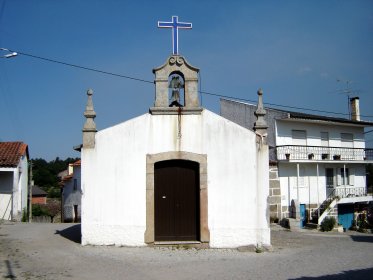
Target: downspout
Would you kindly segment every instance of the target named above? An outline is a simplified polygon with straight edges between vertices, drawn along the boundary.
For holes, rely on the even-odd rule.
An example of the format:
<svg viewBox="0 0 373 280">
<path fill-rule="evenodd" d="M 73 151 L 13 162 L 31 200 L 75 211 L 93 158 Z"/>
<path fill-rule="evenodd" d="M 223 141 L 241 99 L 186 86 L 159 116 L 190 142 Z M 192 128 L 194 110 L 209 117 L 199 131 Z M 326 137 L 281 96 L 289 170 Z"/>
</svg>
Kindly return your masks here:
<svg viewBox="0 0 373 280">
<path fill-rule="evenodd" d="M 17 212 L 18 204 L 18 190 L 19 186 L 18 184 L 19 178 L 18 167 L 16 167 L 15 169 L 14 167 L 13 178 L 12 196 L 11 201 L 12 199 L 11 217 L 11 220 L 14 221 L 16 217 L 18 210 Z M 14 195 L 17 194 L 16 196 Z"/>
<path fill-rule="evenodd" d="M 344 196 L 346 196 L 346 186 L 347 188 L 346 183 L 347 179 L 346 172 L 346 166 L 347 165 L 343 164 L 344 173 L 343 176 L 344 174 L 343 179 L 344 192 Z"/>
<path fill-rule="evenodd" d="M 299 198 L 299 163 L 297 163 L 297 199 L 298 203 L 300 203 Z"/>
<path fill-rule="evenodd" d="M 309 196 L 309 202 L 308 213 L 307 222 L 311 221 L 310 220 L 311 212 L 311 196 L 310 198 L 311 192 L 311 186 L 310 177 L 309 175 L 307 176 L 308 180 Z"/>
<path fill-rule="evenodd" d="M 290 211 L 291 207 L 291 201 L 290 186 L 290 176 L 288 176 L 288 217 L 292 217 L 292 212 Z"/>
<path fill-rule="evenodd" d="M 317 202 L 318 214 L 318 218 L 320 215 L 320 210 L 319 195 L 319 166 L 317 162 L 316 166 L 317 176 Z"/>
</svg>

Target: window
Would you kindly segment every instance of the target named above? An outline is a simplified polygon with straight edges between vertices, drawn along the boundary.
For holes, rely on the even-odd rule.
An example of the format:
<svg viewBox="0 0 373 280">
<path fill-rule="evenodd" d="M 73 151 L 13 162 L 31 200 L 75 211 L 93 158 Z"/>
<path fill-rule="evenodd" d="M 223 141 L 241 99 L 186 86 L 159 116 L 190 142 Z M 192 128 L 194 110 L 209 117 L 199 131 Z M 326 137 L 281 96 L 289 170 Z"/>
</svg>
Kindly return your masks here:
<svg viewBox="0 0 373 280">
<path fill-rule="evenodd" d="M 74 179 L 73 186 L 73 190 L 76 191 L 77 191 L 77 179 Z"/>
<path fill-rule="evenodd" d="M 342 168 L 340 169 L 341 177 L 341 181 L 342 185 L 348 185 L 350 184 L 349 179 L 349 169 L 347 168 Z"/>
<path fill-rule="evenodd" d="M 327 132 L 321 132 L 320 134 L 321 142 L 321 146 L 329 146 L 329 133 Z"/>
<path fill-rule="evenodd" d="M 326 168 L 326 187 L 331 188 L 335 187 L 334 186 L 334 172 L 333 168 Z"/>
<path fill-rule="evenodd" d="M 293 145 L 297 145 L 306 146 L 306 131 L 304 130 L 292 130 L 292 137 Z"/>
<path fill-rule="evenodd" d="M 353 146 L 353 134 L 349 133 L 341 133 L 341 146 L 344 147 L 352 148 Z"/>
</svg>

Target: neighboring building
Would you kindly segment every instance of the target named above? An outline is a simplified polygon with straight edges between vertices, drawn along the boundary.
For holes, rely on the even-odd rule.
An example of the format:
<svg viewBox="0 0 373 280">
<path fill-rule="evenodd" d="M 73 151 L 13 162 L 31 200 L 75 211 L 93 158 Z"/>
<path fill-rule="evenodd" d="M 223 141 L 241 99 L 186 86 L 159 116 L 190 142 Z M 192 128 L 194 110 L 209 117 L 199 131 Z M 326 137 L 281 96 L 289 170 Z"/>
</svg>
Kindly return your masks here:
<svg viewBox="0 0 373 280">
<path fill-rule="evenodd" d="M 21 142 L 0 142 L 0 219 L 20 221 L 22 217 L 22 211 L 27 210 L 28 192 L 28 162 L 29 156 L 28 149 L 28 145 Z"/>
<path fill-rule="evenodd" d="M 47 192 L 46 192 L 37 186 L 33 185 L 35 186 L 32 186 L 32 204 L 46 204 L 47 202 Z"/>
<path fill-rule="evenodd" d="M 62 189 L 62 222 L 80 222 L 81 218 L 81 199 L 82 195 L 81 186 L 81 160 L 76 161 L 76 162 L 69 164 L 66 174 L 62 179 L 61 183 Z"/>
<path fill-rule="evenodd" d="M 372 122 L 361 121 L 359 116 L 358 99 L 353 97 L 351 106 L 353 119 L 346 119 L 314 115 L 274 109 L 267 109 L 266 119 L 269 126 L 268 131 L 268 143 L 270 147 L 270 214 L 272 218 L 295 217 L 301 219 L 301 227 L 307 220 L 312 220 L 320 224 L 326 216 L 333 215 L 337 217 L 339 222 L 345 228 L 349 228 L 353 222 L 355 214 L 373 200 L 372 195 L 367 193 L 366 178 L 366 165 L 373 162 L 373 149 L 365 149 L 364 131 L 365 127 L 373 126 Z M 253 129 L 255 105 L 221 99 L 221 115 L 249 129 Z"/>
<path fill-rule="evenodd" d="M 264 111 L 259 92 L 258 117 L 255 133 L 236 124 L 199 106 L 198 79 L 198 69 L 192 66 L 182 56 L 174 55 L 169 57 L 164 65 L 153 70 L 155 77 L 155 103 L 146 114 L 97 132 L 94 120 L 96 115 L 93 108 L 92 97 L 93 92 L 89 89 L 87 106 L 85 112 L 86 122 L 83 129 L 82 164 L 82 244 L 109 245 L 107 244 L 138 246 L 164 244 L 193 244 L 210 247 L 235 247 L 249 245 L 270 245 L 269 219 L 267 206 L 268 188 L 268 148 L 265 135 L 266 126 L 263 122 Z"/>
</svg>

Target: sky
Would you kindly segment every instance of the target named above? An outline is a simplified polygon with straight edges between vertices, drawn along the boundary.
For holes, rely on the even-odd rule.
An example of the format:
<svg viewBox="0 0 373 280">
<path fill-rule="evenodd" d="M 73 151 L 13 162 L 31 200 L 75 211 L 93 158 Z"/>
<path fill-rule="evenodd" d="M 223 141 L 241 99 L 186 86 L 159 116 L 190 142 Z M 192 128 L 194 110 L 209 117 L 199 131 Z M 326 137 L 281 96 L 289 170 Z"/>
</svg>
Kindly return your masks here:
<svg viewBox="0 0 373 280">
<path fill-rule="evenodd" d="M 154 101 L 154 84 L 76 68 L 29 56 L 31 55 L 150 81 L 154 80 L 152 69 L 162 65 L 172 52 L 171 29 L 157 28 L 157 21 L 171 21 L 172 15 L 177 15 L 180 21 L 193 23 L 192 30 L 179 30 L 179 52 L 194 66 L 200 68 L 200 85 L 202 91 L 256 102 L 258 89 L 263 88 L 265 106 L 272 104 L 324 111 L 328 113 L 292 109 L 296 111 L 348 118 L 347 94 L 339 93 L 348 86 L 354 96 L 359 96 L 362 120 L 373 121 L 373 0 L 315 0 L 251 1 L 245 0 L 215 1 L 191 0 L 180 2 L 158 0 L 154 1 L 74 0 L 55 1 L 51 0 L 0 0 L 0 48 L 6 48 L 20 53 L 17 57 L 0 59 L 0 141 L 23 141 L 29 145 L 30 157 L 51 160 L 56 158 L 81 157 L 72 147 L 82 143 L 82 129 L 85 119 L 83 115 L 87 100 L 86 91 L 90 88 L 94 90 L 93 101 L 97 116 L 95 120 L 98 130 L 104 129 L 148 112 Z M 202 94 L 202 106 L 219 114 L 219 97 Z M 373 133 L 366 133 L 367 147 L 373 147 Z M 9 53 L 1 51 L 1 57 Z M 341 113 L 336 115 L 328 112 Z"/>
</svg>

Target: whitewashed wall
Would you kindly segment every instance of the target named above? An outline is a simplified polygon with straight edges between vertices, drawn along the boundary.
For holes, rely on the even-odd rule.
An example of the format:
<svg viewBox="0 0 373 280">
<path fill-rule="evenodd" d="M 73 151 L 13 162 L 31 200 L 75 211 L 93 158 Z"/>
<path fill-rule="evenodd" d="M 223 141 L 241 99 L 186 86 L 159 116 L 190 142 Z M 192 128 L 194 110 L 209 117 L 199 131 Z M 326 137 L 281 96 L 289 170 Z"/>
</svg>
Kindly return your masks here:
<svg viewBox="0 0 373 280">
<path fill-rule="evenodd" d="M 78 205 L 78 216 L 80 216 L 81 210 L 81 198 L 82 194 L 81 189 L 81 166 L 75 165 L 74 167 L 71 163 L 71 165 L 69 165 L 69 171 L 74 175 L 71 179 L 66 182 L 63 188 L 64 216 L 65 221 L 69 221 L 69 220 L 74 218 L 74 205 Z M 74 190 L 74 182 L 75 178 L 77 181 L 77 188 L 78 189 Z"/>
<path fill-rule="evenodd" d="M 0 168 L 0 219 L 10 220 L 11 218 L 12 203 L 13 181 L 13 176 L 14 168 Z"/>
<path fill-rule="evenodd" d="M 0 168 L 0 218 L 17 220 L 21 220 L 22 214 L 23 209 L 27 208 L 28 184 L 28 160 L 26 156 L 22 156 L 20 160 L 19 165 L 15 168 Z"/>
<path fill-rule="evenodd" d="M 285 145 L 292 145 L 292 130 L 306 130 L 307 140 L 307 146 L 321 146 L 320 132 L 329 132 L 329 146 L 334 147 L 341 147 L 341 133 L 352 133 L 354 137 L 353 146 L 355 148 L 365 148 L 364 134 L 364 128 L 344 125 L 338 125 L 335 123 L 332 125 L 325 124 L 321 122 L 317 123 L 304 122 L 298 121 L 281 121 L 277 120 L 276 123 L 276 146 Z"/>
<path fill-rule="evenodd" d="M 28 188 L 28 159 L 25 155 L 21 157 L 20 166 L 22 171 L 19 175 L 19 202 L 18 211 L 20 211 L 20 219 L 22 216 L 22 211 L 27 208 Z"/>
<path fill-rule="evenodd" d="M 268 225 L 264 220 L 267 213 L 257 213 L 257 203 L 266 204 L 269 189 L 265 188 L 261 197 L 257 197 L 257 174 L 255 134 L 207 110 L 203 110 L 202 115 L 182 115 L 181 120 L 181 140 L 177 139 L 178 131 L 178 115 L 152 115 L 146 114 L 113 127 L 100 131 L 96 135 L 96 148 L 82 150 L 82 244 L 108 244 L 138 246 L 144 245 L 144 236 L 146 221 L 146 154 L 153 154 L 171 151 L 184 151 L 201 154 L 207 154 L 208 198 L 208 220 L 211 247 L 234 247 L 257 243 L 270 244 L 270 235 Z"/>
<path fill-rule="evenodd" d="M 318 167 L 319 173 L 317 178 L 317 168 L 315 163 L 299 163 L 301 173 L 303 168 L 304 173 L 302 178 L 299 178 L 299 184 L 297 178 L 297 163 L 280 163 L 279 175 L 280 181 L 282 198 L 281 202 L 282 206 L 289 206 L 292 199 L 298 199 L 299 203 L 304 204 L 320 204 L 327 198 L 328 192 L 326 185 L 325 168 L 334 168 L 334 179 L 335 187 L 344 187 L 337 184 L 337 174 L 336 169 L 343 168 L 343 164 L 337 163 L 319 164 Z M 361 164 L 349 164 L 345 166 L 350 169 L 350 185 L 346 187 L 357 187 L 355 188 L 366 187 L 365 166 Z M 299 198 L 298 196 L 298 192 L 299 190 Z"/>
</svg>

